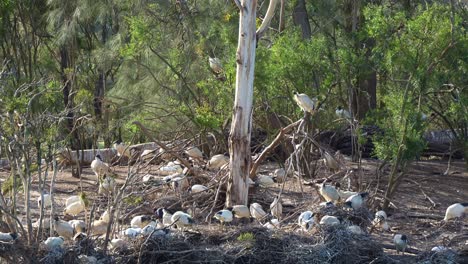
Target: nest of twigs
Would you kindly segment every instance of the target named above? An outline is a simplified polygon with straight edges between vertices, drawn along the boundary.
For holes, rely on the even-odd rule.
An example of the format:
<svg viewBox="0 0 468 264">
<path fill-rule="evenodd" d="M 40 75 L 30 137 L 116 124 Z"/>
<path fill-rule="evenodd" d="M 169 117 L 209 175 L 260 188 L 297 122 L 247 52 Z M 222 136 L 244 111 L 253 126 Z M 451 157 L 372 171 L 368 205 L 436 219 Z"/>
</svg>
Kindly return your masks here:
<svg viewBox="0 0 468 264">
<path fill-rule="evenodd" d="M 418 255 L 418 262 L 416 263 L 423 264 L 449 264 L 462 263 L 458 255 L 455 251 L 449 249 L 441 251 L 437 252 L 432 251 L 424 252 L 423 252 Z"/>
</svg>

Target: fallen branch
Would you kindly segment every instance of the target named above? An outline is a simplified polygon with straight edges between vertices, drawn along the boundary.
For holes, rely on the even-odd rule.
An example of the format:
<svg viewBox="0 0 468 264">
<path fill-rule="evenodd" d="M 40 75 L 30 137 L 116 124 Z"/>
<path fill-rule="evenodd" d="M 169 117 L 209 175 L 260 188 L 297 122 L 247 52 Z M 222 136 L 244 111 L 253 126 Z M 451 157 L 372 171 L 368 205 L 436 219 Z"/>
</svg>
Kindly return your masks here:
<svg viewBox="0 0 468 264">
<path fill-rule="evenodd" d="M 413 180 L 407 179 L 405 179 L 405 180 L 418 186 L 421 192 L 425 198 L 426 199 L 432 204 L 432 207 L 430 208 L 435 208 L 437 205 L 424 191 L 421 185 L 417 182 Z"/>
<path fill-rule="evenodd" d="M 171 152 L 169 148 L 166 145 L 159 141 L 154 138 L 149 132 L 146 127 L 145 127 L 138 121 L 134 121 L 133 124 L 138 126 L 141 130 L 147 137 L 161 148 L 166 151 L 169 152 L 177 158 L 189 171 L 189 172 L 195 176 L 197 176 L 198 172 L 194 169 L 188 161 L 180 156 L 179 154 L 175 152 Z"/>
<path fill-rule="evenodd" d="M 256 175 L 257 170 L 260 165 L 265 159 L 267 155 L 268 154 L 273 151 L 276 146 L 278 146 L 283 139 L 285 134 L 301 123 L 302 119 L 299 120 L 281 129 L 275 139 L 271 142 L 269 146 L 266 147 L 254 162 L 250 171 L 250 178 L 254 178 Z"/>
</svg>

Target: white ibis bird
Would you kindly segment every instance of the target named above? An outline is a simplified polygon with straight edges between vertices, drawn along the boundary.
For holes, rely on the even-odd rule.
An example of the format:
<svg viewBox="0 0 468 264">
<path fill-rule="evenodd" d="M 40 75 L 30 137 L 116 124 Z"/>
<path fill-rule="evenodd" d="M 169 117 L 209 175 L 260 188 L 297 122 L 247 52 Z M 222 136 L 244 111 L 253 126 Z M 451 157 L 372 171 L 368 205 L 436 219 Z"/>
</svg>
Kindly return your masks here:
<svg viewBox="0 0 468 264">
<path fill-rule="evenodd" d="M 78 195 L 74 195 L 69 197 L 66 199 L 65 205 L 66 207 L 73 203 L 80 201 L 80 196 Z"/>
<path fill-rule="evenodd" d="M 109 223 L 110 217 L 108 217 L 103 214 L 99 220 L 93 222 L 91 226 L 91 233 L 96 236 L 106 234 L 107 230 L 107 227 Z M 106 211 L 107 213 L 107 210 Z"/>
<path fill-rule="evenodd" d="M 218 211 L 213 217 L 220 221 L 222 224 L 232 222 L 233 218 L 233 212 L 227 209 L 223 209 L 223 210 Z"/>
<path fill-rule="evenodd" d="M 378 226 L 379 227 L 383 230 L 385 231 L 389 231 L 390 229 L 390 228 L 387 222 L 387 215 L 385 212 L 385 211 L 380 210 L 382 211 L 378 211 L 375 213 L 375 217 L 372 223 L 374 226 Z"/>
<path fill-rule="evenodd" d="M 280 227 L 280 223 L 278 219 L 274 218 L 275 219 L 272 219 L 264 224 L 263 223 L 263 227 L 264 227 L 271 230 L 274 229 L 279 229 Z"/>
<path fill-rule="evenodd" d="M 110 171 L 109 166 L 109 165 L 103 161 L 100 155 L 101 154 L 97 154 L 91 164 L 91 168 L 95 174 L 98 178 L 98 180 L 100 179 L 101 175 L 103 175 Z"/>
<path fill-rule="evenodd" d="M 337 189 L 338 192 L 341 200 L 345 201 L 350 197 L 354 195 L 358 194 L 358 192 L 349 191 Z"/>
<path fill-rule="evenodd" d="M 0 241 L 5 242 L 10 242 L 14 240 L 18 237 L 16 233 L 6 233 L 0 232 Z"/>
<path fill-rule="evenodd" d="M 359 235 L 365 234 L 364 233 L 360 227 L 356 225 L 351 225 L 347 227 L 348 231 L 349 231 L 354 234 Z"/>
<path fill-rule="evenodd" d="M 316 105 L 318 100 L 315 98 L 311 99 L 305 94 L 304 93 L 300 94 L 295 91 L 294 92 L 294 99 L 300 108 L 305 112 L 313 113 L 315 111 Z"/>
<path fill-rule="evenodd" d="M 197 160 L 203 160 L 204 155 L 203 154 L 203 153 L 198 147 L 194 146 L 187 148 L 184 153 L 191 158 Z"/>
<path fill-rule="evenodd" d="M 403 234 L 396 234 L 393 239 L 397 253 L 401 252 L 404 254 L 407 247 L 408 241 L 407 236 Z"/>
<path fill-rule="evenodd" d="M 162 225 L 166 227 L 171 225 L 172 223 L 172 214 L 164 208 L 158 208 L 154 211 L 157 219 L 162 219 Z"/>
<path fill-rule="evenodd" d="M 275 170 L 273 174 L 273 179 L 274 177 L 275 182 L 280 182 L 280 183 L 285 181 L 287 176 L 284 168 L 279 168 Z"/>
<path fill-rule="evenodd" d="M 39 210 L 41 207 L 42 201 L 44 201 L 44 207 L 42 208 L 47 208 L 51 206 L 52 204 L 52 202 L 50 194 L 43 192 L 42 195 L 39 196 L 37 200 Z"/>
<path fill-rule="evenodd" d="M 255 183 L 262 187 L 269 187 L 275 184 L 275 179 L 267 175 L 258 175 L 256 179 Z"/>
<path fill-rule="evenodd" d="M 188 214 L 181 211 L 177 211 L 172 215 L 171 219 L 174 224 L 175 221 L 175 224 L 179 230 L 179 228 L 183 229 L 186 227 L 188 227 L 194 224 L 194 221 L 191 215 Z"/>
<path fill-rule="evenodd" d="M 73 226 L 69 223 L 65 221 L 59 219 L 57 215 L 54 219 L 53 226 L 58 235 L 65 238 L 70 239 L 72 239 L 74 235 L 74 230 Z"/>
<path fill-rule="evenodd" d="M 219 58 L 215 57 L 214 58 L 210 57 L 209 58 L 209 65 L 211 69 L 214 73 L 218 75 L 219 74 L 223 72 L 223 67 L 221 62 Z"/>
<path fill-rule="evenodd" d="M 170 229 L 157 229 L 155 226 L 151 225 L 146 225 L 141 231 L 141 235 L 146 236 L 150 236 L 148 235 L 152 234 L 152 238 L 161 237 L 163 237 L 168 234 L 169 230 Z"/>
<path fill-rule="evenodd" d="M 351 114 L 346 110 L 341 107 L 343 106 L 338 106 L 335 111 L 335 113 L 338 118 L 350 120 L 352 119 Z"/>
<path fill-rule="evenodd" d="M 116 186 L 116 182 L 114 178 L 111 176 L 106 175 L 108 174 L 104 174 L 101 178 L 100 180 L 98 192 L 100 194 L 113 194 L 115 191 Z"/>
<path fill-rule="evenodd" d="M 264 219 L 267 215 L 267 214 L 263 209 L 261 205 L 257 203 L 252 203 L 250 206 L 250 213 L 252 217 L 258 221 L 260 221 Z"/>
<path fill-rule="evenodd" d="M 75 216 L 79 214 L 85 210 L 86 206 L 86 200 L 82 199 L 79 199 L 79 200 L 68 205 L 64 210 L 65 214 L 69 214 L 70 215 Z"/>
<path fill-rule="evenodd" d="M 79 233 L 84 233 L 86 230 L 86 223 L 82 220 L 78 220 L 74 219 L 67 222 L 73 227 L 73 230 L 74 234 Z"/>
<path fill-rule="evenodd" d="M 146 215 L 139 215 L 132 218 L 130 225 L 133 228 L 143 228 L 152 222 L 153 220 L 152 216 Z"/>
<path fill-rule="evenodd" d="M 332 185 L 327 185 L 325 181 L 320 185 L 320 187 L 319 192 L 322 196 L 327 202 L 331 202 L 329 201 L 336 203 L 340 198 L 339 194 L 335 188 L 336 187 L 330 186 Z"/>
<path fill-rule="evenodd" d="M 351 196 L 346 200 L 345 205 L 355 210 L 361 208 L 364 203 L 364 199 L 368 196 L 368 193 L 367 192 L 363 192 Z"/>
<path fill-rule="evenodd" d="M 119 238 L 115 238 L 110 241 L 110 245 L 113 250 L 121 250 L 126 249 L 128 245 L 127 241 L 124 240 Z"/>
<path fill-rule="evenodd" d="M 59 236 L 60 237 L 48 237 L 46 241 L 43 242 L 46 247 L 48 250 L 52 250 L 54 249 L 62 246 L 64 242 L 64 238 Z"/>
<path fill-rule="evenodd" d="M 135 238 L 141 234 L 142 230 L 142 228 L 135 228 L 131 227 L 122 231 L 122 235 L 128 238 Z"/>
<path fill-rule="evenodd" d="M 298 225 L 305 231 L 309 231 L 313 226 L 315 222 L 314 219 L 314 215 L 312 211 L 304 211 L 306 212 L 302 212 L 298 218 Z"/>
<path fill-rule="evenodd" d="M 211 157 L 207 164 L 207 168 L 210 169 L 220 169 L 224 166 L 229 163 L 229 157 L 223 154 L 218 154 Z"/>
<path fill-rule="evenodd" d="M 328 151 L 324 151 L 322 152 L 324 156 L 323 160 L 324 164 L 328 167 L 329 170 L 334 171 L 338 171 L 340 168 L 340 166 L 338 162 L 335 157 L 333 157 Z"/>
<path fill-rule="evenodd" d="M 326 215 L 322 217 L 320 221 L 320 225 L 329 226 L 339 225 L 341 221 L 337 218 L 338 217 L 333 216 Z"/>
<path fill-rule="evenodd" d="M 244 205 L 234 205 L 231 210 L 233 214 L 234 217 L 239 219 L 243 218 L 247 218 L 247 219 L 251 217 L 249 207 L 248 207 Z"/>
<path fill-rule="evenodd" d="M 131 156 L 130 148 L 126 145 L 120 140 L 118 140 L 114 143 L 113 147 L 117 150 L 117 154 L 120 158 L 120 156 L 124 156 L 130 158 Z"/>
<path fill-rule="evenodd" d="M 444 221 L 448 221 L 448 220 L 456 218 L 460 218 L 464 216 L 464 215 L 468 213 L 468 203 L 457 203 L 450 205 L 446 210 Z"/>
<path fill-rule="evenodd" d="M 270 208 L 271 214 L 275 217 L 279 219 L 281 219 L 283 208 L 281 202 L 277 199 L 279 198 L 275 197 L 273 202 L 271 203 Z"/>
<path fill-rule="evenodd" d="M 203 185 L 197 184 L 196 184 L 191 187 L 191 193 L 193 194 L 203 192 L 209 189 L 209 188 Z"/>
</svg>

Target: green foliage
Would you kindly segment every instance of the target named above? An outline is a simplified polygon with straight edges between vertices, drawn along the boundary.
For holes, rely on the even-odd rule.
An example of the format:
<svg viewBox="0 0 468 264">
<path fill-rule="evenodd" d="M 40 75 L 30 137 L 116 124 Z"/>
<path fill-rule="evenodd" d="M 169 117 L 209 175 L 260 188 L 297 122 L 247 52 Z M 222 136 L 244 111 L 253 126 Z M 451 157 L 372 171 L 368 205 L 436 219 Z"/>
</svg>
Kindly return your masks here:
<svg viewBox="0 0 468 264">
<path fill-rule="evenodd" d="M 143 198 L 140 196 L 133 196 L 135 195 L 127 197 L 122 201 L 128 205 L 132 206 L 136 206 L 142 203 L 143 202 Z"/>
<path fill-rule="evenodd" d="M 245 233 L 241 233 L 237 238 L 237 241 L 242 242 L 254 242 L 255 240 L 255 235 L 253 233 L 249 232 L 243 232 Z"/>
</svg>

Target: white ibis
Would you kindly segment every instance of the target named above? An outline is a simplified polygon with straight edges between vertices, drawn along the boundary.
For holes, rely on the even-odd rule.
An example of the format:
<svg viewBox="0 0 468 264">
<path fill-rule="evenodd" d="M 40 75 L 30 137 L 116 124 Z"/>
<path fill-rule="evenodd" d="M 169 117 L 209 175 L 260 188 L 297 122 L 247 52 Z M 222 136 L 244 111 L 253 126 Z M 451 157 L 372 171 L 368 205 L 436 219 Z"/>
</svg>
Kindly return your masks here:
<svg viewBox="0 0 468 264">
<path fill-rule="evenodd" d="M 446 210 L 446 215 L 445 213 L 444 221 L 448 221 L 448 220 L 456 218 L 460 218 L 464 216 L 464 215 L 468 213 L 468 203 L 457 203 L 450 205 Z"/>
<path fill-rule="evenodd" d="M 397 253 L 402 252 L 404 255 L 408 242 L 407 236 L 403 234 L 396 234 L 393 239 Z"/>
<path fill-rule="evenodd" d="M 304 93 L 300 94 L 295 91 L 294 92 L 294 99 L 300 108 L 305 112 L 313 113 L 315 110 L 317 102 L 317 99 L 315 98 L 311 99 L 305 94 Z"/>
<path fill-rule="evenodd" d="M 346 200 L 345 205 L 355 210 L 361 208 L 364 203 L 364 199 L 368 196 L 368 193 L 367 192 L 363 192 L 351 196 Z"/>
</svg>

